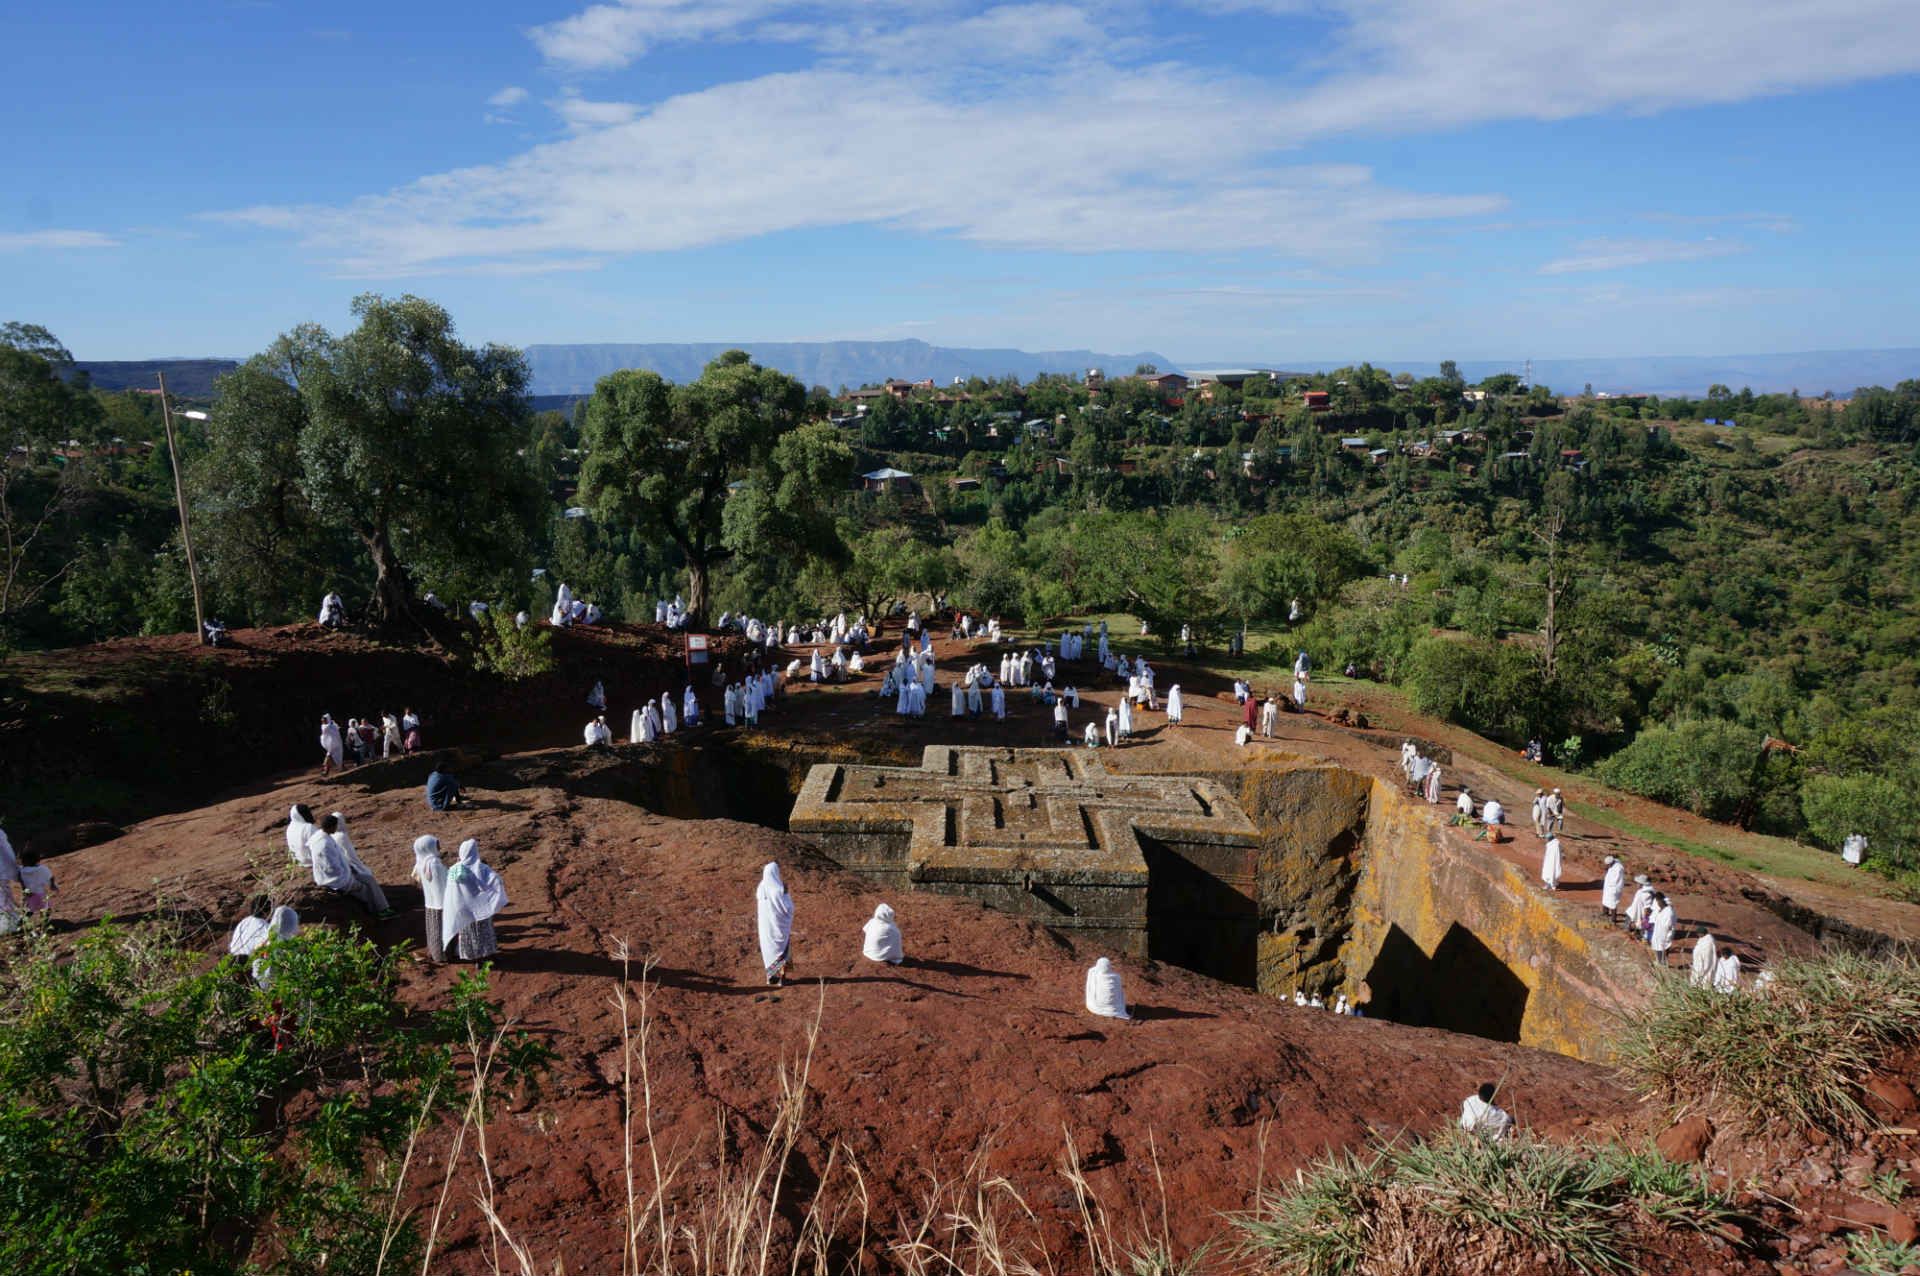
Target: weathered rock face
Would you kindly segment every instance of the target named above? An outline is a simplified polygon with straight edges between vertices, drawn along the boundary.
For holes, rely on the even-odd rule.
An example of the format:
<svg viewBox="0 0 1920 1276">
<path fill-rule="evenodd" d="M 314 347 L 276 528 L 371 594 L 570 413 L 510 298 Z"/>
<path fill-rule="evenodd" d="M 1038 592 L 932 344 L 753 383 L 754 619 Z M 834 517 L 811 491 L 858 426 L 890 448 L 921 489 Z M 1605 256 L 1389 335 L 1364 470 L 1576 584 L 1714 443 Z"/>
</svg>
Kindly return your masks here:
<svg viewBox="0 0 1920 1276">
<path fill-rule="evenodd" d="M 878 881 L 965 897 L 1100 942 L 1127 956 L 1160 955 L 1163 934 L 1178 953 L 1168 958 L 1229 979 L 1251 939 L 1254 829 L 1227 789 L 1208 779 L 1109 774 L 1097 756 L 1072 750 L 928 747 L 919 768 L 825 764 L 810 771 L 787 823 L 837 863 Z"/>
<path fill-rule="evenodd" d="M 1164 961 L 1274 995 L 1347 996 L 1375 1017 L 1527 1044 L 1589 1059 L 1604 1056 L 1617 1009 L 1644 998 L 1653 976 L 1626 946 L 1604 942 L 1606 927 L 1542 894 L 1511 863 L 1442 837 L 1444 812 L 1365 774 L 1309 761 L 1198 776 L 1109 774 L 1096 756 L 1076 751 L 931 747 L 917 769 L 826 763 L 810 770 L 788 824 L 837 863 L 878 880 L 967 898 L 1105 945 L 1116 953 Z"/>
</svg>

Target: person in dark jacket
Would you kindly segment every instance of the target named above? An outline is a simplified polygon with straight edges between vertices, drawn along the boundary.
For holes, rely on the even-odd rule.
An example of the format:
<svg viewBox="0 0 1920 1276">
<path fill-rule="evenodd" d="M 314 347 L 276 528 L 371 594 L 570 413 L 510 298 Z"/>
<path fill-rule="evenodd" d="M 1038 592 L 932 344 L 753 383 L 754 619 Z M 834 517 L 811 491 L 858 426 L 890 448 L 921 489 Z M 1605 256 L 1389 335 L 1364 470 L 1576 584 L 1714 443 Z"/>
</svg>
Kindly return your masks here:
<svg viewBox="0 0 1920 1276">
<path fill-rule="evenodd" d="M 463 791 L 451 771 L 451 758 L 443 754 L 436 758 L 434 769 L 429 776 L 426 785 L 426 799 L 428 807 L 437 811 L 445 811 L 457 808 L 465 804 Z"/>
</svg>

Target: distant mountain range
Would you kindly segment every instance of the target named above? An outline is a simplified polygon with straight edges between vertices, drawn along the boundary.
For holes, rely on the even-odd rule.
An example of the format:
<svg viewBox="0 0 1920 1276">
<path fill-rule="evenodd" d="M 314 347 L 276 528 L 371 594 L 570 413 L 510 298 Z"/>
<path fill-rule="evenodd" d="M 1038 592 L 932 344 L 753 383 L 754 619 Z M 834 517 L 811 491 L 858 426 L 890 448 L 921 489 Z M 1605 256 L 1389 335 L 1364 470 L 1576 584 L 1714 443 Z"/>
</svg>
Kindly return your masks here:
<svg viewBox="0 0 1920 1276">
<path fill-rule="evenodd" d="M 675 382 L 695 379 L 708 362 L 731 348 L 746 348 L 758 363 L 784 371 L 809 386 L 820 385 L 835 391 L 893 378 L 949 384 L 954 378 L 1015 376 L 1024 381 L 1046 372 L 1080 375 L 1095 367 L 1110 375 L 1131 373 L 1142 362 L 1170 370 L 1171 362 L 1156 353 L 1106 354 L 1085 350 L 1027 352 L 1022 350 L 936 347 L 918 339 L 877 342 L 852 341 L 765 343 L 534 345 L 525 348 L 537 395 L 589 394 L 598 378 L 622 368 L 648 368 Z"/>
<path fill-rule="evenodd" d="M 878 342 L 730 343 L 535 345 L 526 347 L 536 407 L 559 407 L 590 392 L 597 379 L 620 368 L 649 368 L 676 382 L 693 379 L 712 358 L 736 346 L 747 349 L 759 363 L 781 369 L 805 383 L 837 390 L 897 378 L 947 384 L 957 377 L 1011 375 L 1027 381 L 1042 373 L 1082 374 L 1095 367 L 1110 375 L 1128 374 L 1144 362 L 1168 372 L 1227 366 L 1322 370 L 1357 360 L 1315 362 L 1290 357 L 1270 361 L 1177 363 L 1152 351 L 1121 355 L 1082 350 L 1030 352 L 1013 349 L 938 347 L 916 340 Z M 1596 391 L 1703 396 L 1710 385 L 1817 396 L 1829 390 L 1844 398 L 1863 385 L 1891 385 L 1920 376 L 1920 347 L 1718 356 L 1667 356 L 1535 360 L 1533 379 L 1562 393 L 1577 393 L 1590 383 Z M 97 387 L 109 390 L 156 388 L 155 373 L 165 371 L 171 392 L 183 398 L 209 398 L 216 378 L 238 366 L 234 360 L 209 358 L 77 363 Z M 1462 360 L 1459 371 L 1471 382 L 1499 372 L 1522 372 L 1524 363 Z M 1379 361 L 1388 370 L 1422 376 L 1437 374 L 1438 363 Z"/>
</svg>

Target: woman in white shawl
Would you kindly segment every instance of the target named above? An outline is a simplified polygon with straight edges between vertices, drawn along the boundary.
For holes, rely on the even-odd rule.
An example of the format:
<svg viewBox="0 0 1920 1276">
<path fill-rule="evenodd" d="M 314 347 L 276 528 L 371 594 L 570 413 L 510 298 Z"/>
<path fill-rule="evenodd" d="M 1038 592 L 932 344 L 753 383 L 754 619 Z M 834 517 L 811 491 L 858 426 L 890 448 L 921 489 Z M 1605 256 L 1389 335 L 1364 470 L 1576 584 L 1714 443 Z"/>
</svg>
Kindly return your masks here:
<svg viewBox="0 0 1920 1276">
<path fill-rule="evenodd" d="M 404 739 L 397 717 L 389 712 L 382 715 L 382 732 L 383 736 L 382 751 L 382 759 L 391 757 L 397 752 L 404 754 Z"/>
<path fill-rule="evenodd" d="M 1544 846 L 1540 873 L 1544 886 L 1551 891 L 1557 891 L 1563 868 L 1562 846 L 1559 837 L 1549 837 Z"/>
<path fill-rule="evenodd" d="M 1724 994 L 1732 994 L 1738 990 L 1741 972 L 1741 961 L 1736 953 L 1729 951 L 1720 957 L 1716 965 L 1712 983 L 1716 990 Z"/>
<path fill-rule="evenodd" d="M 1689 977 L 1690 986 L 1703 989 L 1712 986 L 1717 969 L 1718 954 L 1716 941 L 1710 932 L 1704 932 L 1696 943 L 1692 954 Z"/>
<path fill-rule="evenodd" d="M 1664 894 L 1656 894 L 1650 920 L 1649 942 L 1655 963 L 1663 968 L 1667 963 L 1667 955 L 1672 946 L 1674 932 L 1677 920 L 1676 911 Z"/>
<path fill-rule="evenodd" d="M 289 822 L 286 831 L 286 840 L 292 861 L 305 867 L 311 867 L 311 857 L 308 847 L 314 828 L 312 810 L 301 804 L 296 804 L 290 808 Z"/>
<path fill-rule="evenodd" d="M 1131 1017 L 1127 1009 L 1120 972 L 1112 968 L 1109 958 L 1101 957 L 1087 972 L 1085 984 L 1085 1007 L 1093 1015 L 1130 1021 Z"/>
<path fill-rule="evenodd" d="M 630 726 L 629 741 L 636 744 L 646 742 L 646 717 L 644 709 L 636 708 L 630 716 Z"/>
<path fill-rule="evenodd" d="M 966 699 L 965 688 L 960 680 L 956 679 L 950 686 L 950 716 L 955 718 L 966 717 Z"/>
<path fill-rule="evenodd" d="M 1006 719 L 1006 699 L 1004 685 L 996 681 L 991 690 L 991 705 L 993 716 L 997 719 L 1002 720 Z"/>
<path fill-rule="evenodd" d="M 878 905 L 873 916 L 864 926 L 863 939 L 863 956 L 870 961 L 898 965 L 903 961 L 903 942 L 893 911 L 888 904 Z"/>
<path fill-rule="evenodd" d="M 503 883 L 496 872 L 481 861 L 477 840 L 468 839 L 460 845 L 458 860 L 447 872 L 442 894 L 441 934 L 443 950 L 458 938 L 457 953 L 461 960 L 476 961 L 493 955 L 499 948 L 492 918 L 510 902 Z"/>
<path fill-rule="evenodd" d="M 1117 723 L 1117 738 L 1123 740 L 1131 737 L 1133 729 L 1133 704 L 1128 698 L 1122 697 L 1119 701 Z"/>
<path fill-rule="evenodd" d="M 279 942 L 292 939 L 299 931 L 298 915 L 291 907 L 283 905 L 274 909 L 266 925 L 266 931 L 254 950 L 266 949 L 269 953 L 273 945 Z M 272 980 L 272 970 L 266 959 L 266 954 L 255 957 L 251 964 L 251 972 L 257 986 L 264 991 L 270 988 Z"/>
<path fill-rule="evenodd" d="M 794 904 L 784 885 L 777 863 L 769 862 L 763 868 L 762 878 L 756 890 L 757 928 L 760 949 L 768 985 L 781 984 L 783 974 L 790 964 L 790 951 Z"/>
<path fill-rule="evenodd" d="M 429 961 L 440 965 L 445 959 L 442 929 L 443 900 L 446 877 L 445 867 L 440 857 L 440 846 L 437 837 L 425 835 L 416 839 L 413 845 L 415 861 L 411 876 L 422 888 L 425 910 L 426 947 Z"/>
<path fill-rule="evenodd" d="M 329 715 L 323 715 L 319 736 L 319 742 L 323 750 L 322 775 L 344 769 L 344 745 L 340 728 Z"/>
<path fill-rule="evenodd" d="M 681 721 L 687 728 L 699 724 L 700 714 L 698 700 L 694 687 L 690 682 L 683 691 L 681 714 Z"/>
<path fill-rule="evenodd" d="M 1180 725 L 1183 719 L 1184 707 L 1184 701 L 1180 685 L 1175 683 L 1169 690 L 1166 713 L 1168 724 L 1172 726 Z"/>
<path fill-rule="evenodd" d="M 229 954 L 246 958 L 267 941 L 270 933 L 269 919 L 273 911 L 270 896 L 260 893 L 251 900 L 249 915 L 236 926 L 230 938 Z"/>
</svg>

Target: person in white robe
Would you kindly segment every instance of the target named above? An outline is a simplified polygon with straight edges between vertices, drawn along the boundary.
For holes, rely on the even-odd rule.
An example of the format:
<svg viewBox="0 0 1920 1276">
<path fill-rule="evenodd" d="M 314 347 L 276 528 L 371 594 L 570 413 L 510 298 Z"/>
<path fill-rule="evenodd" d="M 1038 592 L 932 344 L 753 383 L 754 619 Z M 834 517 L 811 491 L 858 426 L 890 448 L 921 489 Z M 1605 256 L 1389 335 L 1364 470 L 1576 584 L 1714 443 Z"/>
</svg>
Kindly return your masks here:
<svg viewBox="0 0 1920 1276">
<path fill-rule="evenodd" d="M 382 755 L 383 759 L 392 757 L 396 752 L 404 753 L 404 742 L 398 719 L 391 712 L 382 714 Z"/>
<path fill-rule="evenodd" d="M 1294 666 L 1294 672 L 1296 679 L 1304 679 L 1309 673 L 1311 669 L 1311 662 L 1305 650 L 1299 650 Z"/>
<path fill-rule="evenodd" d="M 1166 710 L 1168 725 L 1177 726 L 1183 722 L 1184 703 L 1180 684 L 1174 684 L 1169 691 Z"/>
<path fill-rule="evenodd" d="M 295 938 L 299 930 L 299 920 L 296 911 L 288 906 L 283 905 L 274 909 L 266 924 L 265 934 L 253 950 L 254 957 L 250 965 L 250 971 L 257 986 L 264 991 L 269 990 L 274 976 L 266 958 L 274 944 Z"/>
<path fill-rule="evenodd" d="M 793 901 L 785 886 L 777 863 L 769 862 L 763 868 L 762 877 L 756 889 L 757 932 L 767 984 L 778 986 L 791 963 L 791 936 L 795 911 Z"/>
<path fill-rule="evenodd" d="M 1559 837 L 1550 837 L 1544 845 L 1540 874 L 1544 885 L 1549 891 L 1557 891 L 1563 869 L 1562 847 Z"/>
<path fill-rule="evenodd" d="M 1729 951 L 1720 957 L 1716 965 L 1713 980 L 1713 988 L 1724 994 L 1731 994 L 1738 991 L 1741 973 L 1741 960 L 1736 953 Z"/>
<path fill-rule="evenodd" d="M 1242 721 L 1235 730 L 1235 742 L 1237 746 L 1244 747 L 1250 744 L 1254 736 L 1253 730 Z"/>
<path fill-rule="evenodd" d="M 1544 838 L 1548 835 L 1547 820 L 1546 794 L 1543 789 L 1536 789 L 1532 802 L 1530 817 L 1536 836 Z"/>
<path fill-rule="evenodd" d="M 629 736 L 630 743 L 645 743 L 646 717 L 644 709 L 637 708 L 631 712 Z"/>
<path fill-rule="evenodd" d="M 1088 721 L 1085 726 L 1083 734 L 1084 743 L 1086 747 L 1091 749 L 1100 747 L 1100 727 L 1095 721 Z"/>
<path fill-rule="evenodd" d="M 1650 911 L 1654 894 L 1648 877 L 1643 874 L 1634 877 L 1637 888 L 1628 905 L 1625 914 L 1628 925 L 1636 938 L 1644 938 L 1644 929 L 1647 916 Z"/>
<path fill-rule="evenodd" d="M 974 675 L 967 678 L 966 687 L 967 709 L 970 716 L 979 716 L 985 707 L 981 687 L 981 681 L 984 676 L 984 668 L 976 665 Z"/>
<path fill-rule="evenodd" d="M 249 957 L 268 940 L 270 934 L 269 921 L 273 911 L 271 897 L 265 894 L 257 894 L 250 902 L 249 915 L 240 921 L 231 934 L 228 951 L 232 956 Z"/>
<path fill-rule="evenodd" d="M 613 738 L 603 714 L 590 721 L 582 732 L 585 745 L 590 747 L 611 744 Z"/>
<path fill-rule="evenodd" d="M 1129 700 L 1122 698 L 1117 707 L 1117 723 L 1118 735 L 1120 739 L 1130 738 L 1133 726 L 1133 706 Z"/>
<path fill-rule="evenodd" d="M 430 962 L 440 964 L 445 961 L 442 928 L 443 904 L 446 870 L 440 856 L 440 843 L 436 836 L 424 835 L 415 840 L 413 847 L 415 862 L 410 875 L 421 886 L 425 913 L 425 934 L 427 955 Z"/>
<path fill-rule="evenodd" d="M 319 887 L 354 898 L 374 914 L 383 916 L 392 912 L 387 899 L 370 870 L 361 862 L 346 832 L 344 819 L 336 812 L 326 816 L 312 834 L 308 847 L 314 884 Z"/>
<path fill-rule="evenodd" d="M 930 653 L 924 659 L 921 667 L 920 676 L 924 694 L 930 696 L 935 689 L 936 671 L 936 664 Z"/>
<path fill-rule="evenodd" d="M 1118 711 L 1114 708 L 1109 708 L 1105 716 L 1104 731 L 1107 747 L 1116 747 L 1118 738 Z"/>
<path fill-rule="evenodd" d="M 442 893 L 442 949 L 454 948 L 460 960 L 477 961 L 493 955 L 498 951 L 498 940 L 493 919 L 509 904 L 508 894 L 499 875 L 482 861 L 477 840 L 468 838 L 460 846 L 456 863 L 448 869 Z"/>
<path fill-rule="evenodd" d="M 1462 1106 L 1459 1124 L 1461 1129 L 1489 1141 L 1500 1141 L 1508 1137 L 1515 1125 L 1511 1114 L 1493 1104 L 1497 1088 L 1493 1082 L 1480 1085 L 1476 1094 L 1468 1096 Z"/>
<path fill-rule="evenodd" d="M 924 718 L 927 706 L 928 686 L 921 682 L 915 682 L 909 685 L 909 713 L 912 718 Z"/>
<path fill-rule="evenodd" d="M 337 627 L 343 624 L 345 619 L 343 601 L 337 592 L 329 591 L 323 598 L 317 618 L 319 624 L 329 627 Z"/>
<path fill-rule="evenodd" d="M 325 775 L 332 771 L 343 771 L 345 761 L 344 742 L 340 728 L 329 715 L 323 715 L 319 736 L 319 742 L 323 751 L 321 774 Z"/>
<path fill-rule="evenodd" d="M 302 866 L 311 867 L 311 854 L 308 847 L 314 828 L 312 810 L 303 804 L 296 804 L 291 807 L 285 836 L 291 859 Z"/>
<path fill-rule="evenodd" d="M 1430 805 L 1440 803 L 1442 784 L 1442 769 L 1437 762 L 1431 762 L 1425 780 L 1425 796 Z"/>
<path fill-rule="evenodd" d="M 1502 840 L 1501 828 L 1504 823 L 1504 808 L 1497 798 L 1489 798 L 1482 809 L 1481 818 L 1488 840 L 1494 843 Z"/>
<path fill-rule="evenodd" d="M 1657 894 L 1654 899 L 1649 940 L 1654 962 L 1662 966 L 1667 965 L 1667 955 L 1672 946 L 1677 919 L 1675 909 L 1664 894 Z"/>
<path fill-rule="evenodd" d="M 1456 811 L 1458 815 L 1470 817 L 1475 813 L 1475 801 L 1468 788 L 1463 786 L 1456 800 Z"/>
<path fill-rule="evenodd" d="M 1055 737 L 1064 743 L 1070 739 L 1070 729 L 1068 708 L 1064 699 L 1056 697 L 1053 710 L 1054 730 Z"/>
<path fill-rule="evenodd" d="M 1303 990 L 1295 989 L 1293 996 L 1293 1004 L 1299 1008 L 1305 1008 L 1309 1005 L 1306 995 Z"/>
<path fill-rule="evenodd" d="M 1279 705 L 1276 697 L 1270 694 L 1261 707 L 1260 723 L 1261 735 L 1265 738 L 1273 738 L 1276 732 L 1279 713 Z"/>
<path fill-rule="evenodd" d="M 1296 707 L 1304 711 L 1307 695 L 1307 689 L 1308 685 L 1307 678 L 1304 674 L 1296 674 L 1293 685 L 1293 699 Z"/>
<path fill-rule="evenodd" d="M 877 906 L 873 916 L 865 924 L 863 930 L 863 956 L 870 961 L 900 966 L 904 959 L 902 936 L 890 906 L 884 903 Z"/>
<path fill-rule="evenodd" d="M 1608 922 L 1612 923 L 1616 920 L 1624 889 L 1626 874 L 1624 865 L 1617 857 L 1610 855 L 1604 858 L 1605 867 L 1602 881 L 1601 908 Z"/>
<path fill-rule="evenodd" d="M 856 651 L 848 658 L 847 667 L 851 673 L 858 674 L 864 671 L 866 662 L 862 653 Z"/>
<path fill-rule="evenodd" d="M 729 683 L 724 689 L 722 698 L 723 720 L 725 725 L 729 727 L 736 725 L 736 716 L 738 711 L 739 689 L 736 684 Z"/>
<path fill-rule="evenodd" d="M 1108 958 L 1101 956 L 1087 972 L 1085 982 L 1085 1009 L 1093 1015 L 1127 1021 L 1132 1021 L 1128 1011 L 1120 972 L 1114 968 Z"/>
<path fill-rule="evenodd" d="M 678 721 L 677 712 L 671 692 L 663 692 L 660 701 L 660 711 L 663 736 L 672 734 L 678 729 Z"/>
<path fill-rule="evenodd" d="M 1868 838 L 1856 832 L 1851 834 L 1843 841 L 1842 856 L 1844 862 L 1855 867 L 1863 864 L 1865 854 L 1868 848 Z"/>
<path fill-rule="evenodd" d="M 1690 962 L 1689 981 L 1691 986 L 1704 989 L 1711 986 L 1718 963 L 1718 947 L 1711 932 L 1703 932 L 1695 944 Z"/>
<path fill-rule="evenodd" d="M 950 716 L 957 718 L 966 716 L 966 689 L 961 681 L 955 680 L 952 684 L 950 690 Z"/>
<path fill-rule="evenodd" d="M 700 721 L 700 705 L 694 688 L 690 682 L 683 691 L 681 712 L 682 724 L 688 727 L 698 725 Z"/>
</svg>

